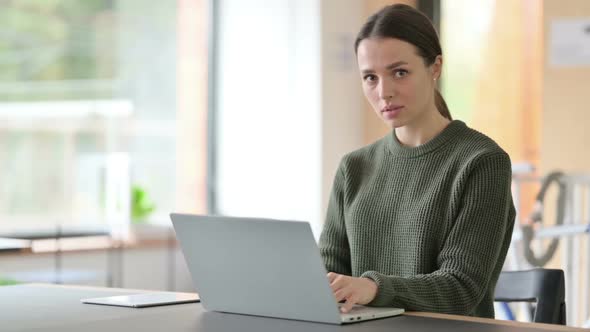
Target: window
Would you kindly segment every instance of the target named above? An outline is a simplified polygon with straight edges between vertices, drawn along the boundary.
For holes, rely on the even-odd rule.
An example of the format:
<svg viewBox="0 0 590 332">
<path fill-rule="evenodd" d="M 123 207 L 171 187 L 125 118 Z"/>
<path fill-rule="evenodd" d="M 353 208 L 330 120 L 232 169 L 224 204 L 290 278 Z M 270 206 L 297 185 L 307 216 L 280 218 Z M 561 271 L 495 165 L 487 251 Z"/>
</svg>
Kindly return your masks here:
<svg viewBox="0 0 590 332">
<path fill-rule="evenodd" d="M 218 1 L 217 28 L 218 26 L 215 83 L 215 139 L 214 212 L 225 215 L 275 218 L 308 221 L 319 230 L 321 217 L 321 105 L 319 4 L 313 1 L 280 0 L 271 2 L 260 0 L 253 1 L 226 0 Z"/>
<path fill-rule="evenodd" d="M 156 222 L 167 222 L 170 211 L 198 212 L 204 204 L 198 185 L 204 186 L 204 158 L 186 166 L 187 155 L 200 155 L 193 150 L 200 145 L 194 132 L 202 132 L 206 105 L 204 101 L 206 77 L 199 70 L 206 67 L 205 49 L 195 44 L 204 39 L 206 26 L 189 23 L 205 21 L 204 1 L 192 0 L 179 1 L 171 0 L 151 2 L 148 6 L 143 0 L 65 0 L 43 1 L 16 0 L 4 4 L 0 16 L 3 26 L 0 38 L 0 198 L 0 227 L 51 227 L 55 225 L 127 222 L 133 210 L 130 194 L 132 187 L 148 195 L 144 205 L 146 211 L 152 204 L 156 210 L 144 218 Z"/>
</svg>

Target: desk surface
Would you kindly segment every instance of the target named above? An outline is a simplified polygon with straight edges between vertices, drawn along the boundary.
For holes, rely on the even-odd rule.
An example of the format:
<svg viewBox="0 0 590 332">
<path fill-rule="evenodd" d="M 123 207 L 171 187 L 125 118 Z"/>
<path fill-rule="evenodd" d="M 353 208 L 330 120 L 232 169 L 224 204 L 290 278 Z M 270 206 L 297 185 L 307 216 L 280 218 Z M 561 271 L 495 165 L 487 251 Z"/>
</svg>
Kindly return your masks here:
<svg viewBox="0 0 590 332">
<path fill-rule="evenodd" d="M 71 226 L 56 227 L 47 227 L 43 228 L 37 227 L 33 229 L 31 228 L 20 228 L 4 230 L 4 228 L 0 233 L 0 237 L 28 240 L 36 240 L 62 238 L 80 237 L 101 236 L 106 236 L 110 235 L 109 227 L 100 225 L 76 226 L 69 225 Z"/>
<path fill-rule="evenodd" d="M 510 322 L 458 316 L 422 313 L 408 313 L 401 316 L 340 326 L 334 325 L 231 314 L 204 311 L 200 304 L 196 303 L 138 309 L 82 304 L 79 300 L 84 298 L 131 294 L 141 292 L 132 290 L 31 284 L 0 287 L 0 328 L 3 332 L 14 331 L 82 331 L 86 332 L 101 331 L 165 331 L 169 332 L 184 331 L 254 331 L 258 332 L 273 331 L 289 332 L 294 331 L 365 331 L 370 332 L 385 331 L 389 332 L 402 331 L 435 331 L 439 332 L 452 331 L 492 331 L 496 332 L 511 331 L 521 332 L 558 331 L 582 331 L 582 329 L 553 325 Z"/>
</svg>

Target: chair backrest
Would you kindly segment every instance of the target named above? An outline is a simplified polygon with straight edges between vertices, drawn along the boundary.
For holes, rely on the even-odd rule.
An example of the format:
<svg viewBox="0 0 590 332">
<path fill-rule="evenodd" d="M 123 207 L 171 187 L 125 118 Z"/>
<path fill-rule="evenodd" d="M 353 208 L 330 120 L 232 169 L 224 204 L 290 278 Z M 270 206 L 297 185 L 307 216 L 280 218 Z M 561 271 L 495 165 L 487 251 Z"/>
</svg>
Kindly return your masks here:
<svg viewBox="0 0 590 332">
<path fill-rule="evenodd" d="M 533 322 L 566 325 L 565 286 L 564 270 L 556 269 L 546 269 L 539 268 L 525 271 L 511 271 L 501 272 L 495 291 L 495 301 L 504 302 L 536 302 L 536 307 Z"/>
</svg>

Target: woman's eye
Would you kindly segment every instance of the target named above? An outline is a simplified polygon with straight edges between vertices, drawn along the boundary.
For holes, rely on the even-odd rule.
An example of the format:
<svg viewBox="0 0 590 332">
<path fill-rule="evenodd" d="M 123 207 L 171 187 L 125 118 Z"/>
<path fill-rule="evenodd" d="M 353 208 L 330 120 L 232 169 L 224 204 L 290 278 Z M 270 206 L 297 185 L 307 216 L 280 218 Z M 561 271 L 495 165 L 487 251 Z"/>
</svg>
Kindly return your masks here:
<svg viewBox="0 0 590 332">
<path fill-rule="evenodd" d="M 363 79 L 365 80 L 363 81 L 370 82 L 375 82 L 377 78 L 376 77 L 375 75 L 369 74 L 370 75 L 365 75 Z"/>
<path fill-rule="evenodd" d="M 402 70 L 397 70 L 394 72 L 394 76 L 397 78 L 401 78 L 406 76 L 408 73 L 408 71 L 406 70 L 400 69 Z"/>
</svg>

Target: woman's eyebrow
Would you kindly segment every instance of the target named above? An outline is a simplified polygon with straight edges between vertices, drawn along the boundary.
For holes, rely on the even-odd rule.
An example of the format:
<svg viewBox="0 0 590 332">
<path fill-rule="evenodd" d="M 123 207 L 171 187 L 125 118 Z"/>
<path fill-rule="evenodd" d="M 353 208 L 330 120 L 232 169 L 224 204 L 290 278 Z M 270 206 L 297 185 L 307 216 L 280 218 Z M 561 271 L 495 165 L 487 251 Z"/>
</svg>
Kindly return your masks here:
<svg viewBox="0 0 590 332">
<path fill-rule="evenodd" d="M 386 66 L 386 70 L 391 70 L 395 68 L 403 65 L 407 65 L 408 63 L 404 61 L 397 61 Z M 362 72 L 362 74 L 370 74 L 375 73 L 375 71 L 371 69 L 364 69 L 360 72 Z"/>
<path fill-rule="evenodd" d="M 389 70 L 393 69 L 402 65 L 407 65 L 408 63 L 404 61 L 397 61 L 387 66 L 386 69 Z"/>
</svg>

